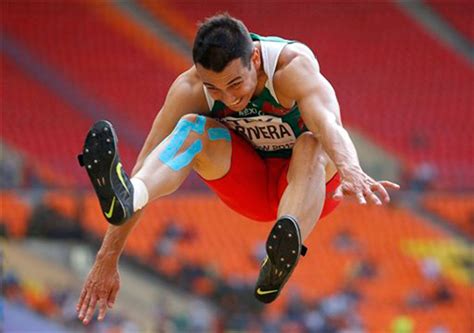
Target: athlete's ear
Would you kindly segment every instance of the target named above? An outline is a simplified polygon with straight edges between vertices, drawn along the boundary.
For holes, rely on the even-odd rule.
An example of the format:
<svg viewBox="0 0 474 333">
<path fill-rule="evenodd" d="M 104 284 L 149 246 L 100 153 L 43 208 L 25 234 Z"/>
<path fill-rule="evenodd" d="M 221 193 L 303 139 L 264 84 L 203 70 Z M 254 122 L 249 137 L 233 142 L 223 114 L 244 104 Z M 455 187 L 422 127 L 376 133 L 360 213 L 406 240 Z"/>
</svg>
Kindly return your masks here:
<svg viewBox="0 0 474 333">
<path fill-rule="evenodd" d="M 254 48 L 252 52 L 251 58 L 251 62 L 252 62 L 256 70 L 259 70 L 261 65 L 261 61 L 260 52 L 259 48 L 255 47 Z"/>
</svg>

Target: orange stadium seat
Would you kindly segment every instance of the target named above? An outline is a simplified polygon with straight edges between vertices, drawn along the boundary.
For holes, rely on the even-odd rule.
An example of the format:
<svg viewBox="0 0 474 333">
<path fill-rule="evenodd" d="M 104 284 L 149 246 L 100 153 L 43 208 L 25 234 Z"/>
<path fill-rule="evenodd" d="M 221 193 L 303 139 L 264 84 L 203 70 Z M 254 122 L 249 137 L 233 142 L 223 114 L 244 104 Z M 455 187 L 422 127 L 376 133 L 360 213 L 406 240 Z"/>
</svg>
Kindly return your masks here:
<svg viewBox="0 0 474 333">
<path fill-rule="evenodd" d="M 427 34 L 423 27 L 404 13 L 395 2 L 353 2 L 338 6 L 325 2 L 315 3 L 303 11 L 299 2 L 286 2 L 284 12 L 270 0 L 244 3 L 227 0 L 209 0 L 204 7 L 198 2 L 174 1 L 163 1 L 163 5 L 180 17 L 174 19 L 174 24 L 188 25 L 175 30 L 196 30 L 196 22 L 225 10 L 244 21 L 250 30 L 263 35 L 276 35 L 304 42 L 313 49 L 320 63 L 322 72 L 336 88 L 344 121 L 364 132 L 375 141 L 401 157 L 417 164 L 429 161 L 437 168 L 436 186 L 443 188 L 449 187 L 468 188 L 474 186 L 474 171 L 470 157 L 474 155 L 474 146 L 468 144 L 457 133 L 468 133 L 473 119 L 471 84 L 474 73 L 468 61 L 436 39 Z M 472 19 L 467 2 L 454 4 L 431 1 L 435 7 L 452 14 L 453 21 L 468 30 Z M 439 82 L 450 82 L 449 86 L 425 84 L 434 78 Z M 399 52 L 400 48 L 410 49 L 410 58 Z M 262 8 L 265 12 L 266 19 L 262 19 Z M 164 12 L 160 17 L 166 21 Z M 349 69 L 352 75 L 346 75 Z M 154 10 L 155 15 L 161 14 Z"/>
<path fill-rule="evenodd" d="M 244 5 L 237 2 L 211 0 L 203 7 L 199 3 L 163 1 L 158 5 L 140 1 L 140 5 L 190 43 L 196 27 L 196 22 L 225 8 L 246 22 L 251 30 L 266 35 L 275 34 L 303 41 L 313 48 L 321 63 L 324 73 L 336 87 L 345 121 L 370 135 L 376 141 L 415 165 L 430 160 L 438 170 L 437 187 L 465 187 L 472 184 L 473 172 L 468 159 L 474 154 L 471 145 L 466 145 L 456 133 L 467 131 L 471 113 L 472 95 L 469 91 L 473 73 L 468 63 L 437 40 L 430 37 L 392 3 L 351 3 L 335 11 L 331 4 L 317 3 L 309 10 L 302 11 L 297 3 L 287 3 L 285 12 L 267 1 Z M 83 98 L 96 104 L 111 120 L 118 119 L 119 135 L 131 127 L 138 130 L 136 143 L 122 138 L 121 148 L 125 166 L 131 166 L 137 154 L 138 142 L 142 142 L 169 86 L 176 76 L 190 64 L 189 59 L 109 4 L 100 4 L 99 0 L 66 4 L 45 2 L 35 7 L 12 1 L 3 7 L 5 14 L 0 26 L 10 38 L 21 43 L 28 56 L 40 66 L 42 75 L 46 75 L 50 68 L 72 86 L 62 88 L 75 90 L 75 99 Z M 42 87 L 37 78 L 8 56 L 2 56 L 2 68 L 9 83 L 3 91 L 4 108 L 11 123 L 1 136 L 8 142 L 15 142 L 19 148 L 83 185 L 88 181 L 73 164 L 84 134 L 94 119 L 69 94 Z M 442 4 L 432 0 L 431 5 L 442 13 L 463 31 L 468 27 L 468 15 L 461 5 Z M 437 92 L 443 87 L 423 84 L 432 76 L 432 66 L 436 64 L 436 75 L 440 82 L 452 82 L 442 95 Z M 409 62 L 398 51 L 400 46 L 412 50 Z M 367 69 L 384 80 L 367 79 Z M 259 8 L 264 8 L 270 20 L 262 20 Z M 458 122 L 450 115 L 455 112 L 465 122 Z M 299 24 L 280 24 L 287 21 L 289 16 Z M 35 21 L 29 20 L 34 9 Z M 383 40 L 383 44 L 373 43 L 373 40 Z M 50 45 L 61 45 L 59 51 Z M 389 56 L 391 67 L 385 66 Z M 347 77 L 347 68 L 351 68 L 351 75 Z M 23 121 L 25 113 L 30 121 Z M 23 136 L 27 130 L 32 136 Z M 58 144 L 53 149 L 51 142 Z"/>
<path fill-rule="evenodd" d="M 345 122 L 369 135 L 372 139 L 398 156 L 409 169 L 427 161 L 437 168 L 436 186 L 443 188 L 470 188 L 474 187 L 473 149 L 459 133 L 469 133 L 472 116 L 472 69 L 470 63 L 427 33 L 393 2 L 350 2 L 336 8 L 325 2 L 315 3 L 305 11 L 298 2 L 286 2 L 284 12 L 270 0 L 243 3 L 229 0 L 208 0 L 205 7 L 199 2 L 163 1 L 158 5 L 145 0 L 136 3 L 191 44 L 197 22 L 225 8 L 246 23 L 250 30 L 265 35 L 278 35 L 307 43 L 315 52 L 323 72 L 336 88 Z M 0 58 L 5 82 L 0 97 L 9 125 L 2 128 L 2 138 L 40 165 L 38 173 L 50 184 L 64 186 L 90 184 L 84 172 L 77 165 L 75 156 L 81 148 L 84 135 L 97 116 L 117 119 L 121 154 L 127 171 L 134 160 L 157 111 L 175 77 L 190 64 L 190 60 L 111 4 L 94 0 L 70 4 L 47 0 L 36 6 L 21 2 L 5 2 L 0 28 L 5 36 L 5 51 Z M 406 314 L 413 320 L 416 332 L 428 332 L 438 324 L 454 332 L 472 332 L 472 278 L 460 253 L 472 251 L 412 212 L 400 207 L 362 207 L 347 201 L 331 215 L 318 223 L 315 230 L 306 242 L 309 252 L 301 261 L 278 301 L 266 307 L 264 316 L 282 313 L 292 289 L 299 290 L 305 302 L 311 302 L 341 291 L 344 286 L 356 287 L 362 298 L 358 310 L 369 332 L 389 332 L 394 318 Z M 231 211 L 214 195 L 184 194 L 166 197 L 149 205 L 127 242 L 124 252 L 171 278 L 179 272 L 184 263 L 215 267 L 220 277 L 229 282 L 237 278 L 252 284 L 258 275 L 259 263 L 254 254 L 265 240 L 272 223 L 255 223 Z M 47 192 L 44 197 L 44 203 L 70 218 L 76 218 L 89 233 L 101 240 L 108 227 L 94 193 L 79 196 L 65 192 Z M 423 205 L 474 238 L 473 195 L 434 194 L 424 197 Z M 17 192 L 2 191 L 0 219 L 9 237 L 18 238 L 26 235 L 31 207 Z M 436 285 L 423 275 L 421 261 L 433 257 L 440 266 L 440 274 L 454 297 L 451 301 L 433 303 L 427 309 L 407 307 L 407 298 L 413 291 L 432 296 Z M 468 37 L 472 37 L 468 12 L 459 7 L 429 0 L 429 4 Z M 158 255 L 157 251 L 169 225 L 174 223 L 186 232 L 185 241 L 177 241 L 170 255 Z M 208 296 L 214 290 L 208 279 L 196 280 L 192 290 Z M 374 277 L 355 278 L 364 263 L 372 268 Z M 37 304 L 36 294 L 30 294 L 29 302 Z M 262 7 L 271 19 L 262 19 Z M 400 49 L 409 49 L 409 61 Z M 447 250 L 454 247 L 464 247 L 459 252 Z M 345 235 L 345 245 L 341 246 L 341 235 Z M 439 84 L 428 84 L 435 77 Z"/>
<path fill-rule="evenodd" d="M 71 219 L 77 219 L 79 216 L 80 203 L 82 196 L 78 195 L 71 191 L 50 191 L 45 194 L 43 198 L 45 205 L 46 205 L 62 214 L 64 216 Z"/>
<path fill-rule="evenodd" d="M 474 239 L 474 196 L 470 194 L 427 194 L 424 199 L 424 206 L 448 221 Z"/>
<path fill-rule="evenodd" d="M 90 193 L 84 197 L 84 209 L 81 222 L 86 229 L 97 238 L 102 238 L 105 233 L 107 229 L 107 223 L 101 212 L 100 208 L 99 203 L 95 194 Z"/>
<path fill-rule="evenodd" d="M 455 296 L 456 303 L 434 305 L 437 315 L 432 315 L 424 311 L 407 310 L 405 304 L 408 294 L 414 290 L 427 294 L 434 287 L 423 277 L 420 267 L 420 259 L 411 248 L 420 244 L 431 243 L 435 249 L 436 242 L 447 242 L 448 237 L 405 209 L 394 207 L 381 208 L 373 207 L 360 207 L 352 203 L 345 203 L 332 214 L 318 223 L 314 232 L 306 242 L 309 252 L 301 261 L 286 288 L 304 290 L 303 299 L 309 301 L 327 296 L 339 290 L 348 283 L 352 283 L 362 294 L 364 300 L 359 306 L 361 314 L 370 331 L 383 331 L 389 329 L 392 320 L 403 311 L 408 311 L 422 331 L 437 324 L 443 324 L 454 332 L 459 328 L 465 329 L 468 315 L 469 286 L 448 277 L 450 289 Z M 227 208 L 217 197 L 190 194 L 167 197 L 155 202 L 147 208 L 140 223 L 133 232 L 126 247 L 126 252 L 139 258 L 170 277 L 177 273 L 182 262 L 192 262 L 200 265 L 216 267 L 221 277 L 230 281 L 237 277 L 251 284 L 256 278 L 259 266 L 253 257 L 254 246 L 265 240 L 272 223 L 257 223 L 241 217 Z M 172 221 L 194 236 L 183 242 L 178 242 L 170 256 L 155 258 L 155 247 L 163 233 L 166 225 Z M 374 279 L 353 279 L 354 266 L 368 258 L 376 270 Z M 335 240 L 341 232 L 348 232 L 357 245 L 353 250 L 345 251 L 338 249 Z M 283 311 L 288 294 L 283 292 L 279 300 L 265 309 L 269 314 Z M 94 210 L 88 225 L 100 223 L 102 231 L 106 223 L 99 222 L 95 203 L 88 208 Z M 203 294 L 208 293 L 210 287 L 206 281 L 197 281 L 195 288 Z M 456 308 L 456 315 L 450 312 Z M 97 233 L 98 226 L 93 229 Z"/>
<path fill-rule="evenodd" d="M 7 232 L 7 237 L 18 238 L 24 237 L 27 231 L 28 226 L 27 225 L 31 212 L 31 208 L 28 203 L 23 200 L 20 195 L 12 191 L 1 191 L 0 194 L 1 207 L 0 212 L 0 222 L 5 225 Z"/>
<path fill-rule="evenodd" d="M 138 153 L 138 142 L 142 142 L 171 83 L 178 74 L 178 70 L 160 57 L 167 52 L 149 52 L 150 46 L 164 44 L 159 41 L 136 37 L 146 35 L 146 30 L 129 35 L 126 31 L 114 30 L 118 19 L 118 26 L 131 27 L 130 17 L 117 15 L 112 9 L 107 13 L 108 5 L 97 6 L 90 2 L 63 5 L 58 3 L 43 2 L 36 7 L 26 3 L 9 3 L 1 7 L 4 14 L 0 23 L 3 32 L 22 47 L 22 51 L 30 61 L 29 70 L 36 65 L 34 73 L 28 72 L 26 63 L 2 54 L 2 72 L 5 80 L 10 83 L 1 90 L 2 108 L 10 124 L 2 130 L 2 140 L 15 143 L 16 148 L 30 155 L 33 159 L 50 166 L 60 178 L 66 177 L 74 184 L 86 185 L 88 181 L 83 172 L 77 165 L 75 158 L 81 148 L 85 134 L 97 117 L 106 117 L 114 122 L 121 140 L 120 148 L 124 166 L 130 169 Z M 125 130 L 135 128 L 136 142 L 131 142 Z M 64 80 L 64 84 L 53 86 L 57 78 Z M 91 114 L 91 106 L 100 109 Z M 120 67 L 120 72 L 112 70 L 114 66 Z M 27 19 L 34 14 L 34 21 Z M 59 49 L 51 45 L 60 45 Z M 167 56 L 171 60 L 177 57 Z"/>
</svg>

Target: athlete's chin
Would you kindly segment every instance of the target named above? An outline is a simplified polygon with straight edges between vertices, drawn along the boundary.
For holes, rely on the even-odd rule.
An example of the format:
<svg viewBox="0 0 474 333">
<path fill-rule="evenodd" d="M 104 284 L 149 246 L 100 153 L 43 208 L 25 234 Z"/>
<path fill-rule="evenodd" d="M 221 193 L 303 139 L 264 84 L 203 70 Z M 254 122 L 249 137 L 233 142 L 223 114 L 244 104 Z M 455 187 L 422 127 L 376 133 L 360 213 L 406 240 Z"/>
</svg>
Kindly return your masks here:
<svg viewBox="0 0 474 333">
<path fill-rule="evenodd" d="M 228 108 L 235 112 L 240 112 L 244 110 L 247 105 L 248 101 L 247 98 L 243 97 L 237 104 L 232 105 L 228 105 Z"/>
<path fill-rule="evenodd" d="M 245 107 L 238 107 L 240 108 L 235 107 L 231 107 L 230 109 L 235 112 L 241 112 L 245 110 Z"/>
</svg>

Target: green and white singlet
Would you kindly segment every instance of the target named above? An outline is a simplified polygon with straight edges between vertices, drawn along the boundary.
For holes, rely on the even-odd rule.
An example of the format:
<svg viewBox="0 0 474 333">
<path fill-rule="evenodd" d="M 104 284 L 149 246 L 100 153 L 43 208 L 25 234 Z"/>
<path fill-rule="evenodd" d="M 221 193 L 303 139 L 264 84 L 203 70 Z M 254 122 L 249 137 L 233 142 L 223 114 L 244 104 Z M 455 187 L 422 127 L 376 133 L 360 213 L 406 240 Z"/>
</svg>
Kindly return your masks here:
<svg viewBox="0 0 474 333">
<path fill-rule="evenodd" d="M 245 138 L 256 150 L 263 157 L 290 157 L 297 137 L 302 133 L 307 130 L 301 117 L 300 112 L 296 103 L 289 109 L 280 105 L 273 87 L 273 78 L 280 53 L 286 45 L 295 42 L 277 37 L 264 37 L 251 33 L 252 41 L 260 41 L 264 72 L 268 78 L 263 91 L 260 95 L 252 98 L 244 110 L 236 112 L 226 107 L 224 103 L 211 98 L 205 86 L 204 91 L 211 113 L 211 117 L 216 119 Z"/>
</svg>

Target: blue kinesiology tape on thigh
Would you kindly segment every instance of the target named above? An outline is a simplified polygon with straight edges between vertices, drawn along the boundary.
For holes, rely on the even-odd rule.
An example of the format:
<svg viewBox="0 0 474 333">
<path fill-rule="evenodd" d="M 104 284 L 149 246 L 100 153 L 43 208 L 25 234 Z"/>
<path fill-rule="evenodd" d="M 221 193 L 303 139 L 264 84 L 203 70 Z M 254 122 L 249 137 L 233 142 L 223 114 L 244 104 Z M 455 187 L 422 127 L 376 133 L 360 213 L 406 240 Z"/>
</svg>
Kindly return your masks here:
<svg viewBox="0 0 474 333">
<path fill-rule="evenodd" d="M 231 141 L 231 136 L 229 130 L 226 128 L 209 128 L 208 131 L 208 136 L 211 141 L 221 140 L 230 141 Z"/>
<path fill-rule="evenodd" d="M 178 155 L 177 154 L 190 134 L 193 131 L 199 134 L 203 134 L 206 122 L 206 118 L 202 116 L 197 116 L 194 123 L 185 119 L 181 119 L 172 133 L 167 139 L 168 141 L 167 145 L 159 157 L 160 161 L 161 161 L 175 171 L 177 171 L 190 164 L 193 159 L 202 149 L 202 141 L 199 139 L 195 140 L 185 151 Z"/>
</svg>

